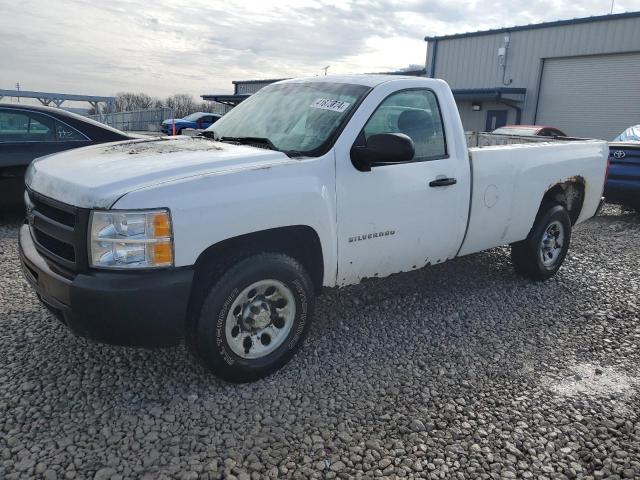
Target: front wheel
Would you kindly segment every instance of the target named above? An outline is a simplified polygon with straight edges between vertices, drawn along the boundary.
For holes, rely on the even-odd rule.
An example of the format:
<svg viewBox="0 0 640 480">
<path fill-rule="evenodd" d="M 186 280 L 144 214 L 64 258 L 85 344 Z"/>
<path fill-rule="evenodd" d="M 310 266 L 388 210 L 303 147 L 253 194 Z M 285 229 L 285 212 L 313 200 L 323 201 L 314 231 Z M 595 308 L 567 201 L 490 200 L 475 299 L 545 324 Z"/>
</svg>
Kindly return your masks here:
<svg viewBox="0 0 640 480">
<path fill-rule="evenodd" d="M 188 342 L 190 349 L 200 361 L 217 376 L 227 381 L 238 383 L 254 381 L 271 373 L 283 366 L 296 353 L 307 333 L 314 307 L 314 291 L 310 277 L 302 265 L 290 256 L 274 253 L 261 253 L 241 260 L 209 285 L 199 312 L 194 317 L 189 327 Z"/>
<path fill-rule="evenodd" d="M 544 280 L 554 275 L 560 268 L 566 256 L 569 247 L 572 227 L 570 218 L 566 209 L 560 205 L 543 205 L 527 238 L 511 245 L 511 253 L 512 263 L 516 271 L 526 277 L 536 280 Z"/>
</svg>

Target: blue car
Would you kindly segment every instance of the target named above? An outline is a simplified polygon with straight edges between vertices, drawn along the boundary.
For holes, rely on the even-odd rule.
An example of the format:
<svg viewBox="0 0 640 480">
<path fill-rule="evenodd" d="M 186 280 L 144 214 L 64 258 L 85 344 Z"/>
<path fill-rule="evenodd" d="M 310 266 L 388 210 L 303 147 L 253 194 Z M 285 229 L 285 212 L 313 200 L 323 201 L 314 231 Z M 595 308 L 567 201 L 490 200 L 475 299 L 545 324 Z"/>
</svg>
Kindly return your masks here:
<svg viewBox="0 0 640 480">
<path fill-rule="evenodd" d="M 173 125 L 175 121 L 175 131 L 176 135 L 180 135 L 185 128 L 198 129 L 206 129 L 222 117 L 221 115 L 204 112 L 197 112 L 180 119 L 168 119 L 163 121 L 161 127 L 162 132 L 168 135 L 173 135 Z"/>
<path fill-rule="evenodd" d="M 629 206 L 640 211 L 640 124 L 627 129 L 610 143 L 610 166 L 604 194 L 608 201 Z"/>
</svg>

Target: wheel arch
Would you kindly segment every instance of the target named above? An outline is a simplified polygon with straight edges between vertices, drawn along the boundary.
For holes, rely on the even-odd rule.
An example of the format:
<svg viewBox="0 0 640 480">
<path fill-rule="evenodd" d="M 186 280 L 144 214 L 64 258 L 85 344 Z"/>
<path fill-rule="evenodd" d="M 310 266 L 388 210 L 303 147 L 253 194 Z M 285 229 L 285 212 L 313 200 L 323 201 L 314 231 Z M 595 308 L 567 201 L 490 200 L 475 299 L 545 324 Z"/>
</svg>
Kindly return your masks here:
<svg viewBox="0 0 640 480">
<path fill-rule="evenodd" d="M 541 201 L 539 209 L 539 213 L 543 210 L 545 205 L 552 204 L 558 204 L 567 209 L 572 225 L 576 223 L 579 217 L 583 207 L 585 197 L 586 185 L 585 179 L 580 176 L 569 177 L 565 182 L 560 182 L 553 185 L 546 191 Z"/>
<path fill-rule="evenodd" d="M 315 290 L 319 293 L 323 285 L 324 273 L 324 258 L 319 235 L 312 227 L 305 225 L 294 225 L 263 230 L 225 239 L 206 248 L 198 257 L 194 265 L 194 285 L 200 284 L 209 277 L 214 276 L 246 256 L 263 252 L 274 252 L 286 254 L 298 260 L 305 268 L 311 277 Z M 214 264 L 218 267 L 217 271 L 212 272 L 207 267 Z"/>
</svg>

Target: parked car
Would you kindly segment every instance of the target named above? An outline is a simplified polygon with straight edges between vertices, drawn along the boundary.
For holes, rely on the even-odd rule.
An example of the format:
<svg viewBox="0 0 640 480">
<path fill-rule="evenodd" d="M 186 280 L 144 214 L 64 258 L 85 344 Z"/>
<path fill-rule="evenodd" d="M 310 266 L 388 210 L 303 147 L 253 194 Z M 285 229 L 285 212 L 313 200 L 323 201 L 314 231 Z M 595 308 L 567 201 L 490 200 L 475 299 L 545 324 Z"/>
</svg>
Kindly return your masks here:
<svg viewBox="0 0 640 480">
<path fill-rule="evenodd" d="M 197 112 L 180 119 L 168 119 L 163 121 L 161 127 L 162 132 L 168 135 L 172 135 L 174 122 L 175 122 L 175 131 L 177 135 L 180 135 L 185 128 L 202 130 L 208 128 L 222 117 L 221 115 L 203 112 Z"/>
<path fill-rule="evenodd" d="M 610 144 L 610 169 L 605 188 L 605 194 L 610 201 L 626 205 L 640 211 L 640 125 L 636 125 L 628 128 L 617 137 Z"/>
<path fill-rule="evenodd" d="M 124 140 L 131 138 L 122 132 L 79 115 L 55 108 L 20 104 L 0 103 L 0 208 L 19 206 L 22 202 L 24 191 L 24 177 L 27 167 L 35 158 L 62 151 L 100 143 Z"/>
<path fill-rule="evenodd" d="M 496 129 L 491 133 L 507 135 L 528 136 L 560 137 L 565 137 L 568 135 L 556 128 L 547 126 L 531 125 L 507 125 Z"/>
<path fill-rule="evenodd" d="M 244 382 L 263 377 L 284 365 L 302 344 L 313 316 L 315 296 L 325 287 L 343 286 L 426 266 L 509 243 L 515 270 L 530 279 L 543 280 L 555 275 L 566 257 L 573 226 L 593 217 L 601 204 L 609 150 L 606 141 L 579 140 L 468 148 L 453 94 L 445 82 L 431 78 L 366 75 L 296 79 L 271 84 L 248 98 L 199 137 L 165 137 L 68 152 L 34 162 L 28 171 L 29 220 L 19 233 L 23 271 L 40 298 L 72 331 L 104 342 L 133 345 L 173 345 L 184 337 L 190 350 L 214 373 L 227 381 Z"/>
</svg>

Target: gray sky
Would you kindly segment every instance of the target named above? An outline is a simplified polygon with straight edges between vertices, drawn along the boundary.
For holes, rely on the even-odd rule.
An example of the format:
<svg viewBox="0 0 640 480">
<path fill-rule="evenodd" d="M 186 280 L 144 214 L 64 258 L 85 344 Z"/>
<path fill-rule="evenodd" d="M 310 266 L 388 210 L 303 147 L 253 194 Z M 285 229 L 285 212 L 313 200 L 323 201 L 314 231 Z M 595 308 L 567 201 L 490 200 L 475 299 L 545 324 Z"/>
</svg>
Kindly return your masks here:
<svg viewBox="0 0 640 480">
<path fill-rule="evenodd" d="M 174 93 L 227 93 L 232 91 L 231 80 L 284 77 L 320 74 L 323 66 L 330 65 L 329 73 L 356 73 L 395 70 L 414 64 L 424 65 L 426 49 L 424 35 L 447 34 L 609 13 L 612 0 L 585 0 L 579 3 L 562 0 L 409 0 L 398 2 L 387 0 L 356 1 L 304 0 L 219 1 L 141 0 L 134 2 L 119 0 L 0 0 L 0 88 L 12 88 L 19 81 L 22 89 L 100 95 L 109 95 L 121 91 L 142 91 L 155 96 L 164 96 Z M 640 0 L 616 0 L 614 12 L 640 10 Z"/>
</svg>

